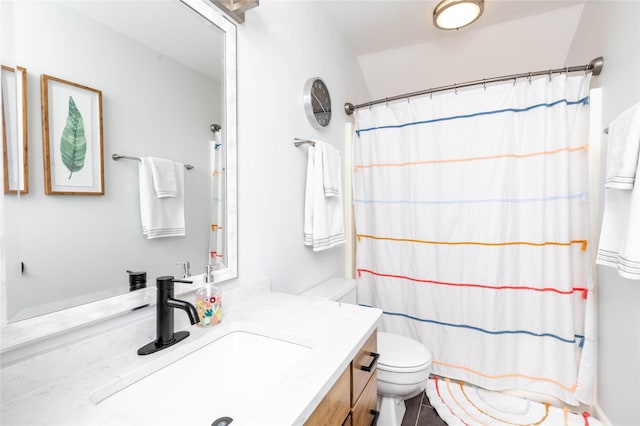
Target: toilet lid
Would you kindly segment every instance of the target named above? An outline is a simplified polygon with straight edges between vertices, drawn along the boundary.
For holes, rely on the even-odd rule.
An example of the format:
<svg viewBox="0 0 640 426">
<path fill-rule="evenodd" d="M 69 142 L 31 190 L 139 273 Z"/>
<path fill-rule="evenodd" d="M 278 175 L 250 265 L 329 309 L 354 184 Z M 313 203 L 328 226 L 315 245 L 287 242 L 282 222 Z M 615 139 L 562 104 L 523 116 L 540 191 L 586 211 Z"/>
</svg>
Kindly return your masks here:
<svg viewBox="0 0 640 426">
<path fill-rule="evenodd" d="M 431 361 L 431 354 L 420 342 L 404 336 L 396 334 L 381 332 L 377 332 L 377 345 L 380 356 L 378 363 L 379 368 L 397 371 L 398 369 L 415 371 L 427 367 Z"/>
</svg>

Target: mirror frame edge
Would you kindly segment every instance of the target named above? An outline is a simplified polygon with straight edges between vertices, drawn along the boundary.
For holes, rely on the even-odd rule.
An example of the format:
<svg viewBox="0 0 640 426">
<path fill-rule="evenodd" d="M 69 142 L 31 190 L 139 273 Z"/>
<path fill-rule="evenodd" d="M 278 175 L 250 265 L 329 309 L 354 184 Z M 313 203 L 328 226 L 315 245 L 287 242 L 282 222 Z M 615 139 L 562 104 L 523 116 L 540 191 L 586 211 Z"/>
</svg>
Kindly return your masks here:
<svg viewBox="0 0 640 426">
<path fill-rule="evenodd" d="M 226 221 L 227 257 L 225 267 L 215 271 L 216 282 L 226 281 L 237 277 L 237 118 L 237 46 L 236 25 L 224 16 L 223 12 L 215 8 L 213 4 L 204 0 L 178 0 L 205 18 L 224 32 L 224 126 L 227 148 L 226 165 L 227 169 L 226 192 Z M 119 314 L 124 314 L 139 306 L 155 304 L 155 286 L 132 292 L 11 323 L 7 323 L 6 296 L 6 275 L 2 272 L 0 290 L 2 312 L 0 320 L 0 354 L 37 340 L 92 324 Z M 4 238 L 0 239 L 2 254 L 0 260 L 4 261 Z M 200 282 L 199 275 L 194 275 L 195 283 Z M 4 229 L 4 220 L 0 225 Z"/>
</svg>

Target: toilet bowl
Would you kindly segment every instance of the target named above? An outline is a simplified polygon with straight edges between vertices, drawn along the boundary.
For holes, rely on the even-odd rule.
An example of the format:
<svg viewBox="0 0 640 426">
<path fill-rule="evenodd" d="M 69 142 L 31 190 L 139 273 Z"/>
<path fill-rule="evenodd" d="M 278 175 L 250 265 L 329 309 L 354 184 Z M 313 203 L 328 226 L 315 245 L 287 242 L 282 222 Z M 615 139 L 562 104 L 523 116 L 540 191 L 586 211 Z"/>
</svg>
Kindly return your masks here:
<svg viewBox="0 0 640 426">
<path fill-rule="evenodd" d="M 377 384 L 378 388 L 378 401 L 380 414 L 379 425 L 400 425 L 405 412 L 405 405 L 404 400 L 409 399 L 421 393 L 425 389 L 431 370 L 431 354 L 420 342 L 401 335 L 383 332 L 377 332 L 378 351 L 380 355 L 378 362 Z"/>
<path fill-rule="evenodd" d="M 431 369 L 431 354 L 420 342 L 401 335 L 378 331 L 377 336 L 377 349 L 380 354 L 377 365 L 377 377 L 378 409 L 380 413 L 378 424 L 382 426 L 399 426 L 406 410 L 404 400 L 411 398 L 424 391 Z M 319 297 L 344 303 L 356 304 L 356 295 L 355 280 L 344 278 L 332 278 L 302 293 L 301 296 L 310 297 Z"/>
</svg>

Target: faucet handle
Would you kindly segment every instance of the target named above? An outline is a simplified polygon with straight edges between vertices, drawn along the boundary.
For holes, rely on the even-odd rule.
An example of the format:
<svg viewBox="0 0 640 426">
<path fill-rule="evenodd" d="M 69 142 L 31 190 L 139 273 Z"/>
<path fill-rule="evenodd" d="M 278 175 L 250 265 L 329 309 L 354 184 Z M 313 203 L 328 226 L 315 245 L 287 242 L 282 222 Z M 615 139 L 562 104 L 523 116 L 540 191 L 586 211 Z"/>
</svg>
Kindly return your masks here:
<svg viewBox="0 0 640 426">
<path fill-rule="evenodd" d="M 163 276 L 156 278 L 156 287 L 159 289 L 172 290 L 174 287 L 174 283 L 178 282 L 181 283 L 186 283 L 190 284 L 194 281 L 176 279 L 172 276 Z"/>
<path fill-rule="evenodd" d="M 181 270 L 182 278 L 186 278 L 191 275 L 190 270 L 190 263 L 187 261 L 182 261 L 180 262 L 175 263 L 181 267 Z"/>
</svg>

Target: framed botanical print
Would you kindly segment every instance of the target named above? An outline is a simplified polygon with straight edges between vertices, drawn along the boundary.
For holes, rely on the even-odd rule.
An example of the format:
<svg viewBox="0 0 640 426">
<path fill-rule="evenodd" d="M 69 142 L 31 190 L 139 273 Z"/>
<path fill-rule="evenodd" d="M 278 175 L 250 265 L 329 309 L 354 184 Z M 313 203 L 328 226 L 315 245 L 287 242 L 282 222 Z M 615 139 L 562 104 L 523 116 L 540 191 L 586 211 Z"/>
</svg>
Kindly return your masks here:
<svg viewBox="0 0 640 426">
<path fill-rule="evenodd" d="M 81 195 L 104 195 L 104 170 L 102 116 L 102 91 L 47 75 L 41 75 L 43 146 L 45 177 L 45 194 Z"/>
</svg>

